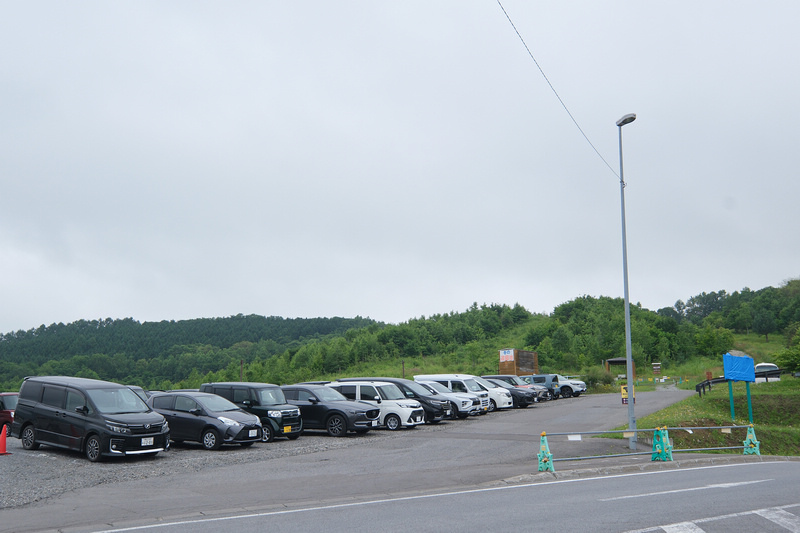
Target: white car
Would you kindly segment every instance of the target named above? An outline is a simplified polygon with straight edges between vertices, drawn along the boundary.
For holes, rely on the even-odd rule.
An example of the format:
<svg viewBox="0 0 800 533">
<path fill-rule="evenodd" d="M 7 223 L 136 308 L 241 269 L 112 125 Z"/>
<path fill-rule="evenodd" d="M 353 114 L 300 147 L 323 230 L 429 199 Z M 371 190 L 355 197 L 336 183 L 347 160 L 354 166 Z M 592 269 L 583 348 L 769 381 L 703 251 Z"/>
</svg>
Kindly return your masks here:
<svg viewBox="0 0 800 533">
<path fill-rule="evenodd" d="M 578 380 L 565 377 L 561 375 L 557 375 L 560 389 L 560 395 L 564 398 L 577 397 L 586 392 L 586 386 L 585 382 Z"/>
<path fill-rule="evenodd" d="M 455 374 L 429 374 L 425 375 L 415 375 L 413 380 L 418 382 L 427 381 L 434 381 L 443 385 L 453 392 L 473 394 L 477 395 L 481 400 L 481 414 L 488 412 L 490 403 L 488 391 L 476 382 L 471 375 Z"/>
<path fill-rule="evenodd" d="M 345 382 L 333 382 L 325 385 L 336 390 L 350 400 L 358 400 L 372 404 L 380 409 L 380 424 L 390 430 L 396 430 L 402 427 L 414 427 L 425 422 L 424 410 L 418 401 L 407 399 L 397 386 L 392 383 L 376 381 L 349 381 Z"/>
<path fill-rule="evenodd" d="M 491 412 L 500 409 L 513 408 L 513 399 L 511 394 L 508 390 L 481 377 L 477 376 L 471 376 L 476 382 L 487 390 L 490 400 L 489 411 Z"/>
<path fill-rule="evenodd" d="M 443 398 L 450 402 L 453 418 L 466 418 L 471 415 L 479 414 L 481 410 L 481 400 L 477 395 L 465 393 L 459 393 L 453 392 L 445 386 L 438 382 L 434 381 L 418 381 L 418 383 L 430 391 L 433 396 Z"/>
<path fill-rule="evenodd" d="M 765 374 L 761 376 L 757 376 L 755 379 L 755 383 L 759 383 L 776 381 L 780 381 L 780 375 L 778 366 L 772 363 L 759 363 L 755 365 L 754 370 L 756 373 L 763 372 L 769 372 L 769 374 Z"/>
</svg>

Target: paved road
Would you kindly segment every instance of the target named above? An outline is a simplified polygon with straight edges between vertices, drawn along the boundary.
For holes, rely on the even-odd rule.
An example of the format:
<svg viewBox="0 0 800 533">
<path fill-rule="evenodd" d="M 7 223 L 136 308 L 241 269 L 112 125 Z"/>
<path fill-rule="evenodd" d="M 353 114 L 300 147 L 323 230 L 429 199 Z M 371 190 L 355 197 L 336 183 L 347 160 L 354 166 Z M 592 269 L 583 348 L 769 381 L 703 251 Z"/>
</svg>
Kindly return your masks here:
<svg viewBox="0 0 800 533">
<path fill-rule="evenodd" d="M 601 431 L 627 424 L 627 410 L 616 393 L 560 400 L 524 410 L 500 412 L 470 419 L 390 433 L 361 447 L 355 437 L 351 446 L 287 458 L 271 459 L 177 475 L 103 485 L 79 490 L 30 505 L 0 511 L 0 531 L 39 531 L 57 528 L 61 531 L 94 531 L 186 517 L 211 516 L 325 505 L 336 503 L 506 485 L 513 483 L 588 475 L 620 466 L 640 468 L 651 463 L 648 456 L 556 463 L 557 473 L 537 473 L 540 432 Z M 627 440 L 593 439 L 570 442 L 553 439 L 549 447 L 556 458 L 627 452 Z M 693 393 L 671 389 L 637 394 L 637 417 L 652 413 Z M 657 468 L 673 468 L 681 462 L 658 464 Z"/>
</svg>

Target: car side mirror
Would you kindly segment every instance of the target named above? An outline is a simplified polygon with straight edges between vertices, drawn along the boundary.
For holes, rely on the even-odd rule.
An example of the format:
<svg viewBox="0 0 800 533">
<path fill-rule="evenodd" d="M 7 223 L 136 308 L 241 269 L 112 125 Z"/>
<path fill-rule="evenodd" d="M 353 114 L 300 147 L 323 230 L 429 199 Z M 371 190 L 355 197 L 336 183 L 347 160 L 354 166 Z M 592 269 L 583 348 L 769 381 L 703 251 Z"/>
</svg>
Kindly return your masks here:
<svg viewBox="0 0 800 533">
<path fill-rule="evenodd" d="M 189 411 L 190 413 L 196 416 L 198 416 L 202 415 L 202 410 L 197 408 L 196 408 Z"/>
<path fill-rule="evenodd" d="M 319 403 L 319 401 L 318 399 L 314 397 L 311 397 L 307 400 L 311 403 L 314 404 Z"/>
<path fill-rule="evenodd" d="M 243 405 L 248 406 L 248 407 L 252 405 L 252 401 L 250 400 L 243 400 L 242 403 Z"/>
<path fill-rule="evenodd" d="M 79 413 L 80 414 L 87 415 L 88 413 L 88 407 L 84 405 L 85 406 L 80 406 L 75 408 L 75 412 Z"/>
<path fill-rule="evenodd" d="M 376 402 L 380 404 L 381 402 L 381 400 L 380 396 L 375 396 L 374 399 Z"/>
</svg>

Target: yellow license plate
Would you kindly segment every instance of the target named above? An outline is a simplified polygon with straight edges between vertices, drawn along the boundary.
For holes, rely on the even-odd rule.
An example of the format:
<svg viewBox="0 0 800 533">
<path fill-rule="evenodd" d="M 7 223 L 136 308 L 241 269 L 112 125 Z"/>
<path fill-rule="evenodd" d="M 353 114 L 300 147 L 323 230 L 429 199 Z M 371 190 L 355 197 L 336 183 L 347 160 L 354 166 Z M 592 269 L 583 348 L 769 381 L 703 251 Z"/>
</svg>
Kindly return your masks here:
<svg viewBox="0 0 800 533">
<path fill-rule="evenodd" d="M 291 426 L 286 426 L 283 428 L 283 432 L 286 433 L 291 433 Z"/>
</svg>

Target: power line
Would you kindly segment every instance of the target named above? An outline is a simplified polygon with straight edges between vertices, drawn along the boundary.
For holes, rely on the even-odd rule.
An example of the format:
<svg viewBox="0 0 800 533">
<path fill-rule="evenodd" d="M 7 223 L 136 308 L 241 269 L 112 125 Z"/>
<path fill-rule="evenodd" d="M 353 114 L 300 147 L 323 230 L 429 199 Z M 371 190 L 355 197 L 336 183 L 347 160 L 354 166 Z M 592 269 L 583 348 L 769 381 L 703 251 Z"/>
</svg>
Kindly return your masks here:
<svg viewBox="0 0 800 533">
<path fill-rule="evenodd" d="M 500 0 L 496 0 L 498 4 L 531 58 L 552 91 L 570 118 L 581 134 L 594 151 L 611 171 L 615 176 L 619 177 L 617 173 L 611 165 L 607 162 L 594 145 L 580 126 L 550 81 L 542 68 L 537 61 L 520 33 L 502 4 Z"/>
</svg>

